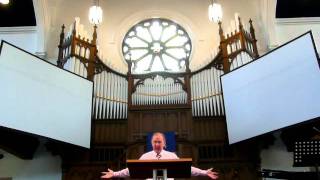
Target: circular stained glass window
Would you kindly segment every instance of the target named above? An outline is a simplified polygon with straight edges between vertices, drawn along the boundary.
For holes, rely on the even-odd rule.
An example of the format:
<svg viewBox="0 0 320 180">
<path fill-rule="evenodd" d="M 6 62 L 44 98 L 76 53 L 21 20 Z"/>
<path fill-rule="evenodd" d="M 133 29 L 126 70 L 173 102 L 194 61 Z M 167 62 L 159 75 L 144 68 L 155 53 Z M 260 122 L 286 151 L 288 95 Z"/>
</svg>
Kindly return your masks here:
<svg viewBox="0 0 320 180">
<path fill-rule="evenodd" d="M 185 71 L 185 67 L 186 61 L 189 61 L 190 54 L 192 49 L 191 41 L 189 36 L 185 30 L 181 26 L 174 22 L 170 20 L 166 19 L 155 18 L 151 19 L 145 20 L 137 24 L 130 29 L 125 36 L 122 45 L 122 50 L 125 61 L 132 61 L 132 73 L 146 73 L 163 71 L 172 72 L 178 72 Z"/>
</svg>

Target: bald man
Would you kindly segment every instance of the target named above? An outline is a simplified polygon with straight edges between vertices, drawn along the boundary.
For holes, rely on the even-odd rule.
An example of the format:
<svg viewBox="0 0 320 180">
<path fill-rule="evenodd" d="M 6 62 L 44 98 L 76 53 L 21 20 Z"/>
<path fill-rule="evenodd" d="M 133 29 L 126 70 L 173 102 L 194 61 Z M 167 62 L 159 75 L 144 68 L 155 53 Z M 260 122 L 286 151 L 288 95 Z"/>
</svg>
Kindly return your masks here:
<svg viewBox="0 0 320 180">
<path fill-rule="evenodd" d="M 153 134 L 151 142 L 152 144 L 153 150 L 142 155 L 139 159 L 142 160 L 165 159 L 179 159 L 179 157 L 174 153 L 164 150 L 164 149 L 166 145 L 166 140 L 164 134 L 159 132 L 157 132 Z M 107 172 L 102 172 L 103 175 L 101 177 L 102 179 L 115 178 L 123 178 L 128 177 L 130 176 L 128 168 L 115 172 L 110 169 L 109 168 Z M 218 179 L 218 173 L 211 170 L 213 169 L 203 170 L 195 167 L 191 167 L 191 175 L 194 176 L 207 176 L 212 179 Z"/>
</svg>

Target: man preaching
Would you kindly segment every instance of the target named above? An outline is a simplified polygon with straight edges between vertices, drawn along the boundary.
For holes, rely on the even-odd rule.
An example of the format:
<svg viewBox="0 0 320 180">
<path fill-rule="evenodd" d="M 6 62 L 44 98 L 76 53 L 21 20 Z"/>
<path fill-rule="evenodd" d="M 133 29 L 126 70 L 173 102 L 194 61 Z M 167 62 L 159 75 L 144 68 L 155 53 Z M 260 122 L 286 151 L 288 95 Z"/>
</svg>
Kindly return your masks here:
<svg viewBox="0 0 320 180">
<path fill-rule="evenodd" d="M 164 150 L 164 149 L 166 145 L 166 140 L 164 134 L 159 132 L 157 132 L 152 135 L 152 137 L 151 141 L 153 150 L 144 154 L 140 157 L 140 160 L 169 159 L 179 159 L 179 157 L 174 153 Z M 103 175 L 101 177 L 102 179 L 115 178 L 123 178 L 128 177 L 130 176 L 128 167 L 124 169 L 119 171 L 114 172 L 110 169 L 109 168 L 107 172 L 102 172 Z M 203 170 L 195 167 L 191 167 L 191 175 L 194 176 L 207 176 L 212 179 L 218 179 L 218 173 L 211 170 L 213 169 Z"/>
</svg>

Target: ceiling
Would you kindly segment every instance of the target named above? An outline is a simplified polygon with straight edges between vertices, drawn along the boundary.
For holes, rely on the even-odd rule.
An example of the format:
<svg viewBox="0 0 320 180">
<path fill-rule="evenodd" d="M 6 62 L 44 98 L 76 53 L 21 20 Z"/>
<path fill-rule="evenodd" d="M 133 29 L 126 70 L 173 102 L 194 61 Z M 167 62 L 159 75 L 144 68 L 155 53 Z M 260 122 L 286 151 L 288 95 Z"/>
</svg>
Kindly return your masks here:
<svg viewBox="0 0 320 180">
<path fill-rule="evenodd" d="M 0 27 L 7 27 L 28 26 L 36 26 L 36 21 L 34 9 L 32 0 L 10 0 L 10 3 L 6 5 L 0 4 L 0 17 L 2 17 L 0 23 Z"/>
<path fill-rule="evenodd" d="M 320 1 L 318 0 L 277 0 L 276 14 L 276 18 L 291 18 L 310 17 L 320 17 L 320 13 L 319 9 L 320 5 Z"/>
</svg>

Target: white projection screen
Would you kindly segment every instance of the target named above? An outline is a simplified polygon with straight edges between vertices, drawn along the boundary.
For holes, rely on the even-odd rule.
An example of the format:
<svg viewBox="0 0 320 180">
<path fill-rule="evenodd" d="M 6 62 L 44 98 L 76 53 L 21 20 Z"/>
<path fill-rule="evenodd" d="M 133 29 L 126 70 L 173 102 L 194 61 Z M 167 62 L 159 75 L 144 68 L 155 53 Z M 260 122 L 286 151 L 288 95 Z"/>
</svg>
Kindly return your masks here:
<svg viewBox="0 0 320 180">
<path fill-rule="evenodd" d="M 86 79 L 59 68 L 35 56 L 4 41 L 1 42 L 0 61 L 0 126 L 34 134 L 73 144 L 87 148 L 90 148 L 91 121 L 91 117 L 93 82 L 86 80 Z"/>
<path fill-rule="evenodd" d="M 225 107 L 229 144 L 231 144 L 253 137 L 316 118 L 320 117 L 320 73 L 318 60 L 313 40 L 312 33 L 308 32 L 252 62 L 240 68 L 221 76 L 221 80 Z"/>
</svg>

